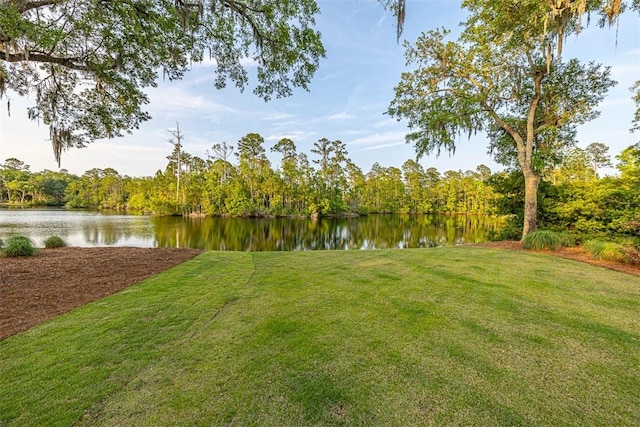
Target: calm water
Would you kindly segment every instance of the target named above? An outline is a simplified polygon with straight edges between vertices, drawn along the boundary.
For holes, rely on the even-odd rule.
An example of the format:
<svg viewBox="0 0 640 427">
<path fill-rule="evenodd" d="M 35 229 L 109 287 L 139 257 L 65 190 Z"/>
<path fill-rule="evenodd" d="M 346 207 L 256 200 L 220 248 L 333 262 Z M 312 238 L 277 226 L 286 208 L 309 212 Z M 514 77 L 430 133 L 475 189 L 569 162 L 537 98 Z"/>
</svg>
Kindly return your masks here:
<svg viewBox="0 0 640 427">
<path fill-rule="evenodd" d="M 181 247 L 216 250 L 249 251 L 342 250 L 353 249 L 412 248 L 453 245 L 486 241 L 488 230 L 496 230 L 500 225 L 500 220 L 480 216 L 410 215 L 372 215 L 367 217 L 343 219 L 271 219 L 158 217 L 108 214 L 90 211 L 0 209 L 0 238 L 4 239 L 12 235 L 24 235 L 32 239 L 40 247 L 45 238 L 52 235 L 59 235 L 71 246 L 87 247 L 94 246 Z"/>
</svg>

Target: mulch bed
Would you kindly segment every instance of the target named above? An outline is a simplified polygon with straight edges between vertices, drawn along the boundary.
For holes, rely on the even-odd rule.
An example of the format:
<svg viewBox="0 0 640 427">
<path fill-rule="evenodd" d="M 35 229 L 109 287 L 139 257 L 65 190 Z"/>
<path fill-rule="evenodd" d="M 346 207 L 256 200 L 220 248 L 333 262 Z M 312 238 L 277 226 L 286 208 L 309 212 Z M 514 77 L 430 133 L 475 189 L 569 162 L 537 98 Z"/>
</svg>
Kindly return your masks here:
<svg viewBox="0 0 640 427">
<path fill-rule="evenodd" d="M 142 280 L 183 262 L 203 252 L 190 249 L 159 249 L 120 247 L 92 248 L 73 248 L 47 249 L 39 250 L 34 257 L 0 258 L 0 340 L 22 331 L 92 301 L 105 297 Z"/>
<path fill-rule="evenodd" d="M 185 249 L 107 247 L 103 248 L 65 248 L 50 250 L 40 250 L 34 257 L 16 258 L 0 258 L 0 340 L 4 339 L 89 302 L 102 298 L 203 253 L 199 250 Z M 593 260 L 581 248 L 564 248 L 549 254 L 640 276 L 640 266 Z M 513 250 L 522 250 L 520 242 L 491 242 L 478 245 Z"/>
</svg>

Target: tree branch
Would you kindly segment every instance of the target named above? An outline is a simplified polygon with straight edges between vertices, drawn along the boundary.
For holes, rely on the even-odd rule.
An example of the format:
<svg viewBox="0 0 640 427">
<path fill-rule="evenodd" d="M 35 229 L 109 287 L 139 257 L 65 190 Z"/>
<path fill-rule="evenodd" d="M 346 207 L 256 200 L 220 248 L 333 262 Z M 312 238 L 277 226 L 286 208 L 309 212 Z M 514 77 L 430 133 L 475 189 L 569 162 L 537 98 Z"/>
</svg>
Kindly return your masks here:
<svg viewBox="0 0 640 427">
<path fill-rule="evenodd" d="M 525 149 L 525 143 L 524 139 L 520 133 L 500 116 L 495 110 L 495 109 L 488 104 L 485 99 L 480 102 L 482 106 L 498 124 L 499 126 L 512 136 L 516 144 L 518 152 Z"/>
<path fill-rule="evenodd" d="M 35 9 L 46 6 L 52 6 L 57 4 L 61 2 L 61 0 L 46 0 L 34 1 L 14 0 L 10 0 L 8 4 L 13 4 L 17 9 L 20 14 L 22 14 L 30 10 Z"/>
<path fill-rule="evenodd" d="M 254 35 L 256 45 L 261 52 L 265 40 L 273 43 L 275 40 L 263 34 L 262 33 L 258 25 L 250 15 L 246 11 L 248 9 L 258 13 L 263 13 L 263 10 L 258 10 L 250 8 L 245 4 L 238 2 L 234 0 L 225 0 L 224 4 L 236 13 L 241 16 L 248 21 Z"/>
<path fill-rule="evenodd" d="M 73 70 L 84 71 L 94 71 L 89 65 L 81 65 L 76 62 L 81 60 L 81 58 L 61 58 L 53 56 L 40 52 L 28 52 L 28 54 L 21 53 L 19 54 L 13 54 L 0 50 L 0 59 L 9 62 L 22 62 L 27 60 L 31 62 L 36 62 L 54 64 L 58 64 Z"/>
<path fill-rule="evenodd" d="M 537 71 L 534 78 L 534 95 L 529 105 L 529 110 L 527 116 L 527 131 L 525 149 L 525 155 L 528 160 L 527 164 L 531 164 L 530 160 L 533 158 L 533 141 L 536 134 L 534 126 L 535 124 L 535 117 L 541 97 L 541 83 L 545 73 L 542 71 Z"/>
</svg>

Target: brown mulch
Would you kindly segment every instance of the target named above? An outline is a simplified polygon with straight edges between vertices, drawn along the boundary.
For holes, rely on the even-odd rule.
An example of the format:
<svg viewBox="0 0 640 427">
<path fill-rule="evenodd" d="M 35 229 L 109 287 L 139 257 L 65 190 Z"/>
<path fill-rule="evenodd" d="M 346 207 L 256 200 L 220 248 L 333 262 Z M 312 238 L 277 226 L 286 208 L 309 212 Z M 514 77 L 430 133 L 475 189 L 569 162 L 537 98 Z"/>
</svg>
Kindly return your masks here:
<svg viewBox="0 0 640 427">
<path fill-rule="evenodd" d="M 16 258 L 0 258 L 0 340 L 4 339 L 89 302 L 102 298 L 187 260 L 201 253 L 201 250 L 183 249 L 108 247 L 104 248 L 66 248 L 51 250 L 40 250 L 34 257 Z M 564 248 L 549 254 L 640 276 L 640 266 L 591 259 L 581 248 Z M 517 250 L 522 250 L 520 242 L 488 242 L 477 246 Z"/>
<path fill-rule="evenodd" d="M 40 250 L 34 257 L 0 258 L 0 341 L 8 337 L 92 301 L 105 297 L 144 279 L 183 262 L 203 252 L 190 249 L 174 249 L 117 247 L 95 248 L 75 248 L 46 249 Z"/>
</svg>

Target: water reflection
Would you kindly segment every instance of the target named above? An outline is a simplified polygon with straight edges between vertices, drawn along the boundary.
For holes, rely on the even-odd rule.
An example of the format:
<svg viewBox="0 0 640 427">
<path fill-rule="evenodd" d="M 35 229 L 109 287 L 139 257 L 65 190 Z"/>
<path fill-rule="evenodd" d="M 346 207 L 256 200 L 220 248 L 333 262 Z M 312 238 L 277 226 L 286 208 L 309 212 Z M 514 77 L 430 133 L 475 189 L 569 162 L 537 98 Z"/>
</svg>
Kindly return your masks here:
<svg viewBox="0 0 640 427">
<path fill-rule="evenodd" d="M 155 228 L 156 244 L 160 247 L 188 247 L 217 250 L 248 251 L 348 250 L 353 249 L 418 248 L 481 242 L 486 240 L 487 232 L 498 228 L 501 222 L 494 218 L 475 216 L 456 216 L 434 215 L 409 216 L 389 215 L 373 215 L 369 217 L 341 219 L 263 219 L 217 218 L 189 219 L 160 217 L 150 219 Z"/>
<path fill-rule="evenodd" d="M 43 246 L 43 239 L 53 235 L 61 236 L 70 246 L 86 247 L 91 246 L 120 246 L 153 247 L 154 238 L 154 228 L 148 217 L 140 216 L 109 214 L 108 212 L 78 211 L 59 209 L 0 209 L 0 238 L 4 239 L 13 235 L 23 235 L 32 239 L 37 246 Z"/>
<path fill-rule="evenodd" d="M 488 231 L 500 228 L 499 219 L 477 216 L 418 215 L 372 215 L 367 217 L 337 219 L 329 218 L 312 220 L 308 218 L 287 219 L 205 218 L 156 217 L 121 215 L 110 215 L 93 212 L 54 210 L 0 210 L 0 238 L 20 234 L 30 237 L 40 246 L 43 239 L 51 235 L 61 235 L 71 246 L 127 246 L 150 247 L 180 247 L 227 251 L 271 251 L 338 250 L 400 248 L 419 248 L 481 242 L 486 240 Z"/>
</svg>

